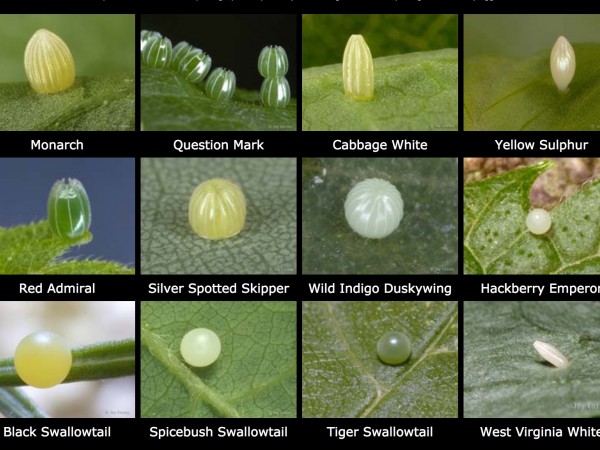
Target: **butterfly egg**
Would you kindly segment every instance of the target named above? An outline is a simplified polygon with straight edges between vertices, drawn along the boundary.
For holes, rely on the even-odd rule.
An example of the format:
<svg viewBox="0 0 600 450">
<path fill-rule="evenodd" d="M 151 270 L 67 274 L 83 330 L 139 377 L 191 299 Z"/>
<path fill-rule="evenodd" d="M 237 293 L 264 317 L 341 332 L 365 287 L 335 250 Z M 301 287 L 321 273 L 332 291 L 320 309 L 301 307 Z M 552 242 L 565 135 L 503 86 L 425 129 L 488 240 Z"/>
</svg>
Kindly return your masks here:
<svg viewBox="0 0 600 450">
<path fill-rule="evenodd" d="M 574 50 L 570 43 L 564 36 L 560 36 L 555 43 L 552 49 L 550 59 L 550 66 L 553 79 L 559 90 L 563 91 L 567 89 L 574 76 L 576 67 L 576 60 Z"/>
<path fill-rule="evenodd" d="M 221 100 L 227 100 L 231 98 L 235 92 L 236 82 L 235 72 L 219 67 L 212 71 L 205 84 L 205 89 L 208 96 L 214 99 Z"/>
<path fill-rule="evenodd" d="M 219 357 L 221 350 L 221 343 L 217 334 L 211 330 L 204 328 L 197 328 L 186 333 L 182 339 L 180 345 L 180 351 L 183 358 L 188 365 L 195 367 L 205 367 L 214 363 Z"/>
<path fill-rule="evenodd" d="M 385 363 L 391 365 L 396 365 L 404 363 L 409 357 L 411 353 L 411 343 L 407 336 L 399 332 L 387 332 L 377 341 L 377 353 L 380 359 Z"/>
<path fill-rule="evenodd" d="M 362 35 L 352 35 L 349 39 L 345 48 L 342 65 L 344 89 L 346 95 L 357 101 L 370 101 L 374 96 L 374 74 L 373 61 L 370 50 Z"/>
<path fill-rule="evenodd" d="M 197 83 L 203 80 L 209 72 L 211 65 L 211 57 L 200 49 L 194 48 L 182 57 L 178 65 L 178 72 L 188 81 L 195 83 Z"/>
<path fill-rule="evenodd" d="M 530 211 L 526 218 L 526 225 L 529 231 L 534 234 L 538 235 L 545 234 L 551 227 L 551 218 L 548 212 L 543 209 L 537 208 Z"/>
<path fill-rule="evenodd" d="M 55 234 L 62 238 L 71 239 L 78 238 L 88 231 L 91 224 L 91 213 L 90 202 L 86 191 L 81 182 L 75 179 L 69 179 L 68 182 L 61 180 L 56 181 L 50 191 L 47 207 L 48 219 L 51 228 Z"/>
<path fill-rule="evenodd" d="M 258 59 L 258 68 L 259 72 L 263 78 L 269 78 L 282 77 L 286 75 L 288 71 L 288 59 L 287 54 L 284 48 L 280 46 L 267 46 L 262 49 Z"/>
<path fill-rule="evenodd" d="M 140 51 L 143 51 L 149 40 L 157 38 L 162 38 L 162 35 L 158 32 L 146 30 L 142 30 L 140 34 Z"/>
<path fill-rule="evenodd" d="M 203 182 L 194 190 L 190 199 L 188 213 L 190 225 L 197 234 L 205 239 L 214 240 L 229 238 L 238 234 L 244 227 L 246 215 L 246 199 L 238 185 L 230 180 L 217 178 Z"/>
<path fill-rule="evenodd" d="M 535 341 L 533 345 L 534 347 L 540 355 L 540 356 L 553 365 L 558 368 L 566 368 L 569 364 L 568 359 L 557 349 L 553 345 L 540 341 Z"/>
<path fill-rule="evenodd" d="M 181 59 L 189 52 L 195 48 L 187 42 L 183 41 L 173 47 L 172 52 L 172 58 L 170 63 L 171 69 L 178 70 Z"/>
<path fill-rule="evenodd" d="M 398 226 L 403 217 L 403 201 L 400 193 L 393 184 L 381 179 L 374 178 L 364 180 L 353 187 L 348 194 L 344 206 L 346 219 L 351 228 L 360 235 L 367 238 L 380 239 L 390 235 Z"/>
<path fill-rule="evenodd" d="M 39 388 L 48 388 L 59 384 L 66 379 L 71 369 L 72 363 L 72 354 L 70 349 L 64 338 L 52 332 L 46 331 L 40 331 L 31 334 L 22 339 L 15 351 L 14 362 L 16 371 L 19 377 L 28 385 Z"/>
<path fill-rule="evenodd" d="M 60 92 L 66 90 L 74 83 L 75 77 L 75 64 L 71 53 L 67 45 L 59 36 L 45 29 L 41 29 L 36 31 L 29 41 L 25 49 L 24 62 L 26 75 L 32 88 L 38 93 L 47 94 Z"/>
<path fill-rule="evenodd" d="M 158 34 L 149 37 L 142 51 L 141 57 L 141 61 L 148 66 L 156 68 L 163 68 L 169 66 L 172 56 L 173 51 L 171 42 L 167 37 L 162 37 Z"/>
<path fill-rule="evenodd" d="M 267 78 L 262 83 L 260 94 L 263 105 L 274 108 L 284 108 L 290 102 L 290 89 L 289 84 L 286 78 L 282 76 L 283 77 Z"/>
</svg>

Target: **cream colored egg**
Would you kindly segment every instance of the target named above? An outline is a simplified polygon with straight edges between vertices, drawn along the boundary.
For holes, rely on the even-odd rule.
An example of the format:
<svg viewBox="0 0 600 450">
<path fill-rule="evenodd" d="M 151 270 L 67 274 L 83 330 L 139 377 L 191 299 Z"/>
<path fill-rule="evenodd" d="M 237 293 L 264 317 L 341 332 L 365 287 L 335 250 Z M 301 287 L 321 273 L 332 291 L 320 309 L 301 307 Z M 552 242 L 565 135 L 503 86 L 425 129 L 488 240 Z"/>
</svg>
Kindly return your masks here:
<svg viewBox="0 0 600 450">
<path fill-rule="evenodd" d="M 348 223 L 353 230 L 360 235 L 367 238 L 378 239 L 384 238 L 391 234 L 398 226 L 403 217 L 403 201 L 400 193 L 395 186 L 387 181 L 376 178 L 370 178 L 355 185 L 348 194 L 345 203 L 345 216 Z"/>
<path fill-rule="evenodd" d="M 73 58 L 67 44 L 57 35 L 45 29 L 40 29 L 33 34 L 26 47 L 24 58 L 25 72 L 32 88 L 36 91 L 43 94 L 57 93 L 66 90 L 74 83 L 75 77 L 75 66 Z"/>
<path fill-rule="evenodd" d="M 574 77 L 576 66 L 576 61 L 574 49 L 569 42 L 564 36 L 560 36 L 555 43 L 552 49 L 550 59 L 550 66 L 553 79 L 558 89 L 562 91 L 566 90 Z"/>
<path fill-rule="evenodd" d="M 551 218 L 548 212 L 543 209 L 538 208 L 532 210 L 527 216 L 526 221 L 526 225 L 529 231 L 534 234 L 538 235 L 545 234 L 551 227 Z"/>
</svg>

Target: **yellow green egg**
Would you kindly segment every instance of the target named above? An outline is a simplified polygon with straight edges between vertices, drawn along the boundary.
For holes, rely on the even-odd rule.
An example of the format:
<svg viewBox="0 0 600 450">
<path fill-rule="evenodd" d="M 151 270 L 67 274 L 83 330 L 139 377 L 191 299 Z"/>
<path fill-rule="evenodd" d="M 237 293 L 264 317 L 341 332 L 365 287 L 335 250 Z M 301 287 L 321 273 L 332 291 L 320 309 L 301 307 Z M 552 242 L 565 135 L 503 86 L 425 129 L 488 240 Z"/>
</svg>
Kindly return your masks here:
<svg viewBox="0 0 600 450">
<path fill-rule="evenodd" d="M 72 364 L 72 353 L 65 339 L 57 334 L 47 331 L 40 331 L 31 334 L 22 339 L 16 348 L 14 360 L 16 372 L 25 383 L 31 386 L 39 388 L 47 388 L 52 387 L 64 381 L 70 372 Z"/>
<path fill-rule="evenodd" d="M 40 29 L 33 34 L 26 47 L 24 58 L 25 72 L 32 88 L 39 93 L 48 94 L 64 91 L 74 84 L 75 76 L 75 66 L 73 58 L 67 44 L 57 35 L 45 29 Z"/>
<path fill-rule="evenodd" d="M 215 178 L 202 183 L 194 190 L 190 199 L 188 213 L 190 226 L 202 238 L 213 240 L 225 239 L 237 235 L 244 227 L 246 215 L 246 200 L 244 194 L 238 185 L 231 180 L 220 178 Z"/>
</svg>

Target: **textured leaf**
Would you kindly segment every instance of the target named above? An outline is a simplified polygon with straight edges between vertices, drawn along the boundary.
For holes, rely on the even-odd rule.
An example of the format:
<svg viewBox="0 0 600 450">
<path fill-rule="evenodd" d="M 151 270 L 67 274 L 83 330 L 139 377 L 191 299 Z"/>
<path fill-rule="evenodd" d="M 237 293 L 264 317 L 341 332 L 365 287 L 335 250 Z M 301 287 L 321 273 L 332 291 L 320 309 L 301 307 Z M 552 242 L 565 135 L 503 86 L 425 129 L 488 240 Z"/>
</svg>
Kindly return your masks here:
<svg viewBox="0 0 600 450">
<path fill-rule="evenodd" d="M 296 417 L 296 302 L 197 301 L 193 302 L 142 302 L 141 403 L 142 417 Z M 203 326 L 214 331 L 220 338 L 222 346 L 221 355 L 213 365 L 203 368 L 193 368 L 184 363 L 179 352 L 180 340 L 186 332 Z"/>
<path fill-rule="evenodd" d="M 0 228 L 0 274 L 83 274 L 87 273 L 104 274 L 133 274 L 133 269 L 114 262 L 98 261 L 61 261 L 59 257 L 72 247 L 89 243 L 92 239 L 92 233 L 86 232 L 82 237 L 75 239 L 63 239 L 56 236 L 52 231 L 47 221 L 42 221 L 35 223 L 9 228 Z"/>
<path fill-rule="evenodd" d="M 303 361 L 302 384 L 302 417 L 456 417 L 458 413 L 458 319 L 457 302 L 373 302 L 369 301 L 351 302 L 325 302 L 303 301 L 302 319 L 303 327 L 302 339 Z M 408 336 L 412 345 L 412 353 L 407 363 L 397 366 L 384 365 L 377 357 L 376 344 L 380 336 L 389 331 L 400 331 Z"/>
<path fill-rule="evenodd" d="M 343 274 L 453 274 L 458 272 L 458 218 L 457 213 L 458 189 L 456 173 L 457 159 L 449 158 L 329 158 L 325 159 L 307 159 L 303 160 L 302 207 L 302 271 L 306 274 L 336 273 Z M 367 178 L 381 178 L 394 184 L 401 193 L 404 203 L 404 216 L 397 230 L 384 239 L 367 239 L 354 232 L 347 224 L 344 213 L 344 201 L 352 186 Z"/>
<path fill-rule="evenodd" d="M 0 130 L 58 130 L 69 131 L 74 130 L 133 131 L 135 127 L 135 84 L 133 75 L 114 75 L 100 78 L 78 77 L 74 86 L 62 93 L 47 95 L 38 94 L 26 83 L 12 83 L 0 85 Z"/>
<path fill-rule="evenodd" d="M 296 101 L 292 100 L 286 108 L 267 108 L 261 104 L 259 93 L 237 89 L 231 101 L 218 101 L 210 98 L 204 93 L 203 84 L 197 85 L 187 81 L 174 71 L 167 69 L 158 69 L 142 66 L 141 74 L 142 88 L 141 116 L 144 131 L 155 130 L 174 130 L 178 131 L 199 130 L 238 131 L 242 130 L 291 131 L 296 130 Z"/>
<path fill-rule="evenodd" d="M 600 302 L 530 301 L 475 302 L 467 301 L 464 305 L 464 404 L 466 417 L 591 417 L 600 415 L 600 386 L 597 357 L 600 352 Z M 550 343 L 570 359 L 570 365 L 563 369 L 556 368 L 544 360 L 532 346 L 536 340 Z"/>
<path fill-rule="evenodd" d="M 597 106 L 600 101 L 600 67 L 596 62 L 600 56 L 600 44 L 595 44 L 574 45 L 577 62 L 577 69 L 573 80 L 565 92 L 559 91 L 552 78 L 549 65 L 550 49 L 525 59 L 518 59 L 503 57 L 480 56 L 467 59 L 465 65 L 465 91 L 464 112 L 465 130 L 600 130 L 600 110 Z"/>
<path fill-rule="evenodd" d="M 288 274 L 296 272 L 296 163 L 294 158 L 208 158 L 174 159 L 142 159 L 141 248 L 141 269 L 143 273 L 164 273 L 245 274 L 249 273 Z M 216 177 L 229 178 L 238 183 L 246 196 L 247 204 L 246 224 L 241 233 L 229 239 L 213 241 L 200 238 L 190 227 L 188 219 L 188 204 L 192 191 L 201 182 Z"/>
<path fill-rule="evenodd" d="M 373 56 L 377 57 L 445 48 L 458 48 L 458 14 L 302 14 L 302 68 L 320 66 L 339 62 L 350 34 L 363 34 Z"/>
<path fill-rule="evenodd" d="M 440 131 L 456 130 L 458 125 L 458 56 L 456 48 L 383 57 L 374 59 L 375 83 L 375 99 L 367 102 L 357 102 L 344 95 L 341 64 L 305 69 L 302 74 L 302 128 L 309 131 L 322 130 L 407 130 Z"/>
<path fill-rule="evenodd" d="M 465 273 L 505 273 L 545 273 L 598 274 L 600 266 L 600 183 L 596 181 L 584 185 L 581 190 L 559 205 L 551 211 L 552 229 L 544 235 L 535 235 L 529 232 L 525 224 L 526 216 L 530 210 L 529 192 L 534 181 L 543 172 L 553 165 L 550 161 L 507 172 L 501 175 L 465 185 L 465 229 Z"/>
<path fill-rule="evenodd" d="M 39 408 L 21 389 L 8 387 L 6 388 L 0 388 L 0 413 L 2 413 L 4 417 L 11 418 L 46 418 L 47 416 L 45 412 L 39 409 Z"/>
</svg>

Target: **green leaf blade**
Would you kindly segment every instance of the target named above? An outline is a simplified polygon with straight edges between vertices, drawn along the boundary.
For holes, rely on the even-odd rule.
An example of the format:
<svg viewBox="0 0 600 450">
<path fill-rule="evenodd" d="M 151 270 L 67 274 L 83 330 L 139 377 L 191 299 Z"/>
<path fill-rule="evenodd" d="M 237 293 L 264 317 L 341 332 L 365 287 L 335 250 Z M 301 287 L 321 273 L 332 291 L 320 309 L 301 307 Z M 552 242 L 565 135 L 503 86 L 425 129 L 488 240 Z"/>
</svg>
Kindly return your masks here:
<svg viewBox="0 0 600 450">
<path fill-rule="evenodd" d="M 0 86 L 0 96 L 4 99 L 0 104 L 0 129 L 16 131 L 36 130 L 89 131 L 99 130 L 106 131 L 135 131 L 135 77 L 129 73 L 100 77 L 79 77 L 71 88 L 61 93 L 45 95 L 36 93 L 27 83 L 7 83 Z"/>
<path fill-rule="evenodd" d="M 576 131 L 592 131 L 600 129 L 600 112 L 597 106 L 600 100 L 600 67 L 595 62 L 600 54 L 600 44 L 580 44 L 574 46 L 577 62 L 577 69 L 573 80 L 565 92 L 559 91 L 552 78 L 549 63 L 550 50 L 524 59 L 512 59 L 503 57 L 481 56 L 470 58 L 465 63 L 465 100 L 464 105 L 465 131 L 481 130 L 514 131 L 522 130 L 543 131 L 571 130 Z"/>
<path fill-rule="evenodd" d="M 344 95 L 341 64 L 305 69 L 302 75 L 302 126 L 304 131 L 359 130 L 375 131 L 380 130 L 403 130 L 448 131 L 457 130 L 458 102 L 458 58 L 456 49 L 439 50 L 383 57 L 374 59 L 375 81 L 375 99 L 368 102 L 356 102 Z"/>
<path fill-rule="evenodd" d="M 296 302 L 208 302 L 142 302 L 142 417 L 296 417 Z M 182 336 L 192 328 L 205 327 L 217 332 L 222 344 L 221 355 L 214 364 L 205 368 L 193 368 L 184 363 L 179 351 L 179 346 Z"/>
<path fill-rule="evenodd" d="M 209 98 L 204 92 L 202 84 L 194 84 L 187 81 L 174 71 L 166 69 L 159 69 L 142 66 L 141 74 L 142 86 L 142 122 L 144 131 L 162 131 L 167 130 L 184 131 L 207 130 L 230 131 L 296 131 L 296 102 L 293 98 L 286 108 L 267 108 L 261 104 L 259 92 L 237 89 L 232 99 L 228 101 L 220 101 Z"/>
<path fill-rule="evenodd" d="M 303 302 L 303 377 L 303 417 L 456 417 L 458 405 L 457 302 Z M 400 331 L 408 336 L 412 344 L 412 353 L 407 363 L 390 367 L 379 360 L 376 353 L 376 341 L 386 331 Z"/>
</svg>

